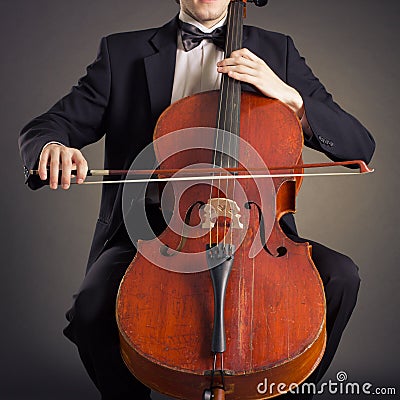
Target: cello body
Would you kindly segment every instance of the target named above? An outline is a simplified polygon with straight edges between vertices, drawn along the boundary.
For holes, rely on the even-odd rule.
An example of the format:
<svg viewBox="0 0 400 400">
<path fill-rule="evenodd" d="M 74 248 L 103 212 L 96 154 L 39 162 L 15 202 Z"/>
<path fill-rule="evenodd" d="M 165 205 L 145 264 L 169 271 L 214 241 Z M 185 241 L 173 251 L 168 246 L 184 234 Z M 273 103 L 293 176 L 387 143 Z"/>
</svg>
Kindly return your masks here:
<svg viewBox="0 0 400 400">
<path fill-rule="evenodd" d="M 276 396 L 305 380 L 317 366 L 322 357 L 326 341 L 324 292 L 320 277 L 311 259 L 311 247 L 306 243 L 295 243 L 286 236 L 279 225 L 279 220 L 286 212 L 295 212 L 295 198 L 299 184 L 295 178 L 273 177 L 269 186 L 256 179 L 247 179 L 240 182 L 245 198 L 234 190 L 211 189 L 204 183 L 190 186 L 180 197 L 174 211 L 193 228 L 195 235 L 182 240 L 184 230 L 167 228 L 155 241 L 139 241 L 137 254 L 126 272 L 119 290 L 116 313 L 120 336 L 122 357 L 130 371 L 142 382 L 153 389 L 179 399 L 200 399 L 203 392 L 214 378 L 219 381 L 228 399 L 257 400 Z M 241 93 L 240 138 L 256 149 L 266 165 L 294 165 L 301 162 L 303 139 L 299 120 L 289 108 L 280 102 L 254 94 Z M 235 241 L 234 260 L 224 295 L 224 333 L 226 337 L 226 347 L 221 376 L 213 376 L 212 339 L 216 305 L 213 293 L 213 284 L 204 251 L 208 244 L 216 245 L 228 239 Z M 219 109 L 218 90 L 194 95 L 176 102 L 164 112 L 157 123 L 154 138 L 167 137 L 173 132 L 193 127 L 214 127 Z M 211 197 L 232 197 L 239 210 L 238 218 L 245 228 L 231 230 L 232 217 L 217 217 L 214 226 L 207 230 L 202 223 L 203 213 L 195 207 L 195 203 L 206 204 Z M 212 154 L 206 150 L 193 149 L 170 157 L 161 163 L 162 168 L 183 168 L 193 164 L 212 164 Z M 240 165 L 252 165 L 251 155 L 240 146 L 238 156 Z M 178 145 L 171 134 L 170 149 L 155 146 L 155 155 L 160 158 Z M 200 254 L 194 261 L 194 273 L 182 273 L 186 266 L 178 263 L 188 263 L 193 253 Z M 262 247 L 256 256 L 250 256 L 252 245 L 262 240 Z M 150 254 L 156 262 L 152 262 L 142 254 Z M 285 248 L 279 257 L 274 249 Z M 264 233 L 268 221 L 272 232 Z M 184 219 L 194 207 L 189 219 Z"/>
</svg>

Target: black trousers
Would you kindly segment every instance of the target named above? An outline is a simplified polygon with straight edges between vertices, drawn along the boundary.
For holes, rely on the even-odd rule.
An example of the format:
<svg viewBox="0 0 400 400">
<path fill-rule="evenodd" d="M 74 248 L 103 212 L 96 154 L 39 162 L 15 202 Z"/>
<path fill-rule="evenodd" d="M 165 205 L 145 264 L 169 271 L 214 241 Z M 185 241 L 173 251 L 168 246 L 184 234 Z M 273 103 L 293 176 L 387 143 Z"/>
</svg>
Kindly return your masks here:
<svg viewBox="0 0 400 400">
<path fill-rule="evenodd" d="M 69 324 L 64 331 L 65 335 L 76 344 L 83 363 L 90 377 L 100 392 L 103 400 L 125 400 L 132 399 L 145 400 L 150 399 L 150 390 L 134 378 L 126 368 L 120 355 L 118 331 L 115 318 L 115 306 L 118 287 L 127 267 L 133 258 L 135 250 L 126 233 L 123 232 L 116 236 L 111 244 L 99 257 L 89 270 L 75 299 L 73 306 L 67 313 Z M 312 246 L 312 257 L 324 284 L 327 306 L 327 327 L 328 339 L 325 353 L 320 364 L 306 382 L 316 382 L 321 379 L 331 363 L 343 332 L 355 305 L 360 282 L 358 268 L 350 258 L 313 241 L 309 241 Z M 313 396 L 285 394 L 279 399 L 309 399 Z M 303 241 L 305 240 L 291 235 L 292 240 Z"/>
</svg>

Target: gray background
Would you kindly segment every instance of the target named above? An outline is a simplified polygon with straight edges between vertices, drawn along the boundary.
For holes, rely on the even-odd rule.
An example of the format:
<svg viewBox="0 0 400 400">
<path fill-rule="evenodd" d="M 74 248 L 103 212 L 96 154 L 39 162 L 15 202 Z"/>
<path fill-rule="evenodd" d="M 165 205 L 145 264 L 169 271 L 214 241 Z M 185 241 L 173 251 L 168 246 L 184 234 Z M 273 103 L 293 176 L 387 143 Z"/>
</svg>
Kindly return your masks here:
<svg viewBox="0 0 400 400">
<path fill-rule="evenodd" d="M 5 400 L 28 399 L 94 399 L 98 398 L 80 363 L 75 348 L 61 334 L 65 321 L 63 315 L 82 279 L 99 203 L 100 187 L 73 187 L 68 192 L 45 189 L 33 193 L 24 186 L 21 163 L 16 143 L 19 130 L 33 117 L 43 112 L 68 91 L 95 56 L 100 37 L 113 32 L 139 29 L 159 25 L 173 17 L 178 8 L 174 1 L 90 0 L 0 0 L 1 93 L 2 179 L 1 212 L 1 309 L 0 398 Z M 400 1 L 388 0 L 272 0 L 269 7 L 262 9 L 249 8 L 247 23 L 290 34 L 312 68 L 343 107 L 358 117 L 375 136 L 378 146 L 372 163 L 377 172 L 369 177 L 311 178 L 305 182 L 298 201 L 298 223 L 301 234 L 317 240 L 351 256 L 361 268 L 362 286 L 357 307 L 327 378 L 334 378 L 338 370 L 346 370 L 350 381 L 370 382 L 377 386 L 396 386 L 400 390 L 398 372 L 399 344 L 399 323 L 398 319 L 399 289 L 398 203 L 399 187 L 396 161 L 399 152 L 398 125 L 395 119 L 399 114 L 398 53 Z M 102 142 L 85 150 L 90 166 L 95 169 L 102 166 Z M 305 156 L 308 161 L 325 158 L 314 152 L 306 151 Z"/>
</svg>

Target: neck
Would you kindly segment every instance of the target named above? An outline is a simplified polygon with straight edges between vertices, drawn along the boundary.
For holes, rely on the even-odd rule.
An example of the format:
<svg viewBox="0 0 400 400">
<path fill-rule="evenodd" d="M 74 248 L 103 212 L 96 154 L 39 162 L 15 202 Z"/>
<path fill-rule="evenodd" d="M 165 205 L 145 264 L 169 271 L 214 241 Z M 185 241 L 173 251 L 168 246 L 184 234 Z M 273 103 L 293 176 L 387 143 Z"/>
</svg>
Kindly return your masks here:
<svg viewBox="0 0 400 400">
<path fill-rule="evenodd" d="M 227 15 L 226 11 L 220 18 L 213 20 L 201 20 L 192 15 L 189 10 L 184 11 L 186 10 L 181 9 L 180 11 L 179 18 L 184 22 L 190 23 L 196 26 L 200 29 L 204 31 L 212 30 L 212 28 L 221 26 L 225 20 Z"/>
</svg>

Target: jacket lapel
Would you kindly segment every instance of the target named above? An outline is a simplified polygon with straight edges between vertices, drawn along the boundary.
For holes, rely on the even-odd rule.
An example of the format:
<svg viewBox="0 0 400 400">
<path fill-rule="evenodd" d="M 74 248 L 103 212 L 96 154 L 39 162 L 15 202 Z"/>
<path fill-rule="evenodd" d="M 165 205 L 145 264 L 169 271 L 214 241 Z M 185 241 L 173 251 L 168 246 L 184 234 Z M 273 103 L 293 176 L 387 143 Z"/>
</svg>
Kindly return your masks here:
<svg viewBox="0 0 400 400">
<path fill-rule="evenodd" d="M 145 58 L 144 61 L 147 81 L 149 92 L 152 114 L 155 122 L 162 112 L 170 105 L 173 86 L 175 67 L 177 44 L 178 20 L 178 15 L 175 18 L 160 28 L 150 40 L 150 42 L 155 50 L 155 53 Z M 246 27 L 244 27 L 243 38 L 243 47 L 247 47 L 251 48 L 251 45 Z M 250 85 L 242 83 L 242 90 L 256 92 L 256 90 Z"/>
<path fill-rule="evenodd" d="M 159 29 L 150 41 L 155 50 L 154 54 L 145 58 L 144 60 L 152 114 L 156 121 L 159 116 L 170 104 L 172 92 L 175 66 L 177 43 L 178 17 L 175 18 Z"/>
</svg>

